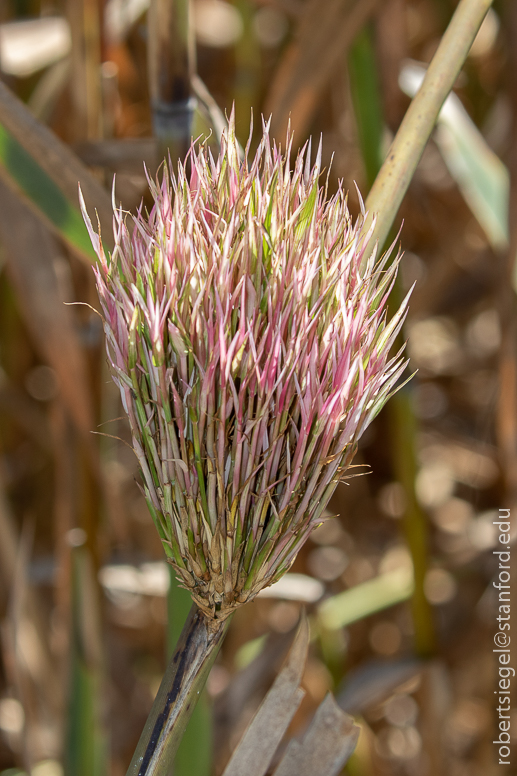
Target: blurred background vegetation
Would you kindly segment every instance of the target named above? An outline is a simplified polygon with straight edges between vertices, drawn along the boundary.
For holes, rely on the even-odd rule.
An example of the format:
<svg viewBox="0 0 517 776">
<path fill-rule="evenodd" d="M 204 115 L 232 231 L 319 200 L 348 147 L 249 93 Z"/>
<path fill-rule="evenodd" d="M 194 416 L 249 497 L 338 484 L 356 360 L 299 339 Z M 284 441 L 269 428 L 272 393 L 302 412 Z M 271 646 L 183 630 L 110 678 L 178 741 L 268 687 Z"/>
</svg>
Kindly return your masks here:
<svg viewBox="0 0 517 776">
<path fill-rule="evenodd" d="M 517 508 L 517 389 L 515 311 L 517 224 L 517 4 L 500 0 L 488 14 L 418 168 L 397 220 L 404 252 L 398 294 L 416 284 L 405 332 L 415 378 L 387 407 L 364 436 L 356 462 L 372 469 L 339 488 L 331 506 L 334 517 L 314 533 L 286 578 L 236 614 L 187 741 L 178 755 L 176 776 L 220 774 L 285 655 L 303 605 L 309 613 L 313 640 L 303 682 L 306 694 L 289 732 L 299 735 L 329 689 L 363 727 L 358 747 L 346 769 L 350 776 L 485 776 L 495 775 L 493 631 L 494 517 L 498 508 Z M 124 776 L 188 604 L 173 584 L 139 487 L 137 468 L 115 387 L 109 379 L 91 269 L 92 253 L 78 210 L 77 182 L 80 178 L 89 207 L 96 207 L 109 245 L 109 193 L 116 173 L 115 199 L 133 211 L 147 195 L 144 161 L 153 175 L 160 155 L 153 135 L 148 69 L 147 0 L 3 0 L 0 13 L 0 107 L 0 774 Z M 343 177 L 355 213 L 359 207 L 354 180 L 365 197 L 422 75 L 455 9 L 455 0 L 193 0 L 192 18 L 197 64 L 192 91 L 199 99 L 193 135 L 219 130 L 235 102 L 238 137 L 247 143 L 251 110 L 258 136 L 261 114 L 272 117 L 272 134 L 283 144 L 289 119 L 298 145 L 321 135 L 331 190 Z"/>
</svg>

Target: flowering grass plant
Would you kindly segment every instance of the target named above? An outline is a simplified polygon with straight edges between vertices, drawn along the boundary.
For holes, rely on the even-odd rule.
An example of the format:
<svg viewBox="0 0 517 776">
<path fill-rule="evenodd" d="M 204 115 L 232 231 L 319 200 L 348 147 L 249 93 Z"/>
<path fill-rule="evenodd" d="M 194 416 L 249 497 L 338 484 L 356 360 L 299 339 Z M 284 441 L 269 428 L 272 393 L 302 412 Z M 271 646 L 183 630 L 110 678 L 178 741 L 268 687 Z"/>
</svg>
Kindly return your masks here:
<svg viewBox="0 0 517 776">
<path fill-rule="evenodd" d="M 321 146 L 312 168 L 309 143 L 290 166 L 292 137 L 288 137 L 285 153 L 270 140 L 267 123 L 256 154 L 250 159 L 249 145 L 241 162 L 232 119 L 216 160 L 205 143 L 190 149 L 190 176 L 181 163 L 176 177 L 164 166 L 161 183 L 149 182 L 155 205 L 147 216 L 141 209 L 135 218 L 115 208 L 115 250 L 109 258 L 85 216 L 100 262 L 95 270 L 111 367 L 130 421 L 134 447 L 143 475 L 145 496 L 168 559 L 197 605 L 209 618 L 222 619 L 287 572 L 303 543 L 318 524 L 338 481 L 346 475 L 362 433 L 387 401 L 406 364 L 401 355 L 388 355 L 406 314 L 407 298 L 388 324 L 385 306 L 396 275 L 399 257 L 388 264 L 389 251 L 377 262 L 364 226 L 365 212 L 353 223 L 343 188 L 330 198 L 321 182 Z"/>
</svg>

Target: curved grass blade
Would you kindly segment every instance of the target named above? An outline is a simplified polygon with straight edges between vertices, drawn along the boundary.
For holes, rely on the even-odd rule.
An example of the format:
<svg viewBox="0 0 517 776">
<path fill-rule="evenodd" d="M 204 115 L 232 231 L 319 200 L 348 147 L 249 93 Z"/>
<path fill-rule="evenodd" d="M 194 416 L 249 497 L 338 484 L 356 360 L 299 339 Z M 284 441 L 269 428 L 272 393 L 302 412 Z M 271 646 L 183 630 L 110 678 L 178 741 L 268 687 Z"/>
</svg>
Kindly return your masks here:
<svg viewBox="0 0 517 776">
<path fill-rule="evenodd" d="M 111 234 L 112 210 L 109 195 L 77 157 L 59 138 L 33 116 L 28 109 L 4 84 L 0 82 L 0 174 L 13 191 L 24 199 L 42 219 L 56 231 L 82 260 L 90 264 L 96 261 L 78 205 L 78 183 L 80 183 L 86 202 L 95 205 L 108 247 L 112 239 Z"/>
<path fill-rule="evenodd" d="M 488 145 L 456 95 L 451 93 L 445 102 L 438 117 L 437 129 L 434 137 L 450 172 L 472 212 L 485 232 L 495 251 L 508 249 L 509 239 L 508 209 L 509 205 L 510 181 L 508 169 Z M 403 67 L 399 80 L 400 86 L 411 98 L 415 95 L 425 75 L 425 69 L 414 63 L 408 63 Z"/>
<path fill-rule="evenodd" d="M 320 626 L 328 630 L 334 630 L 345 627 L 366 617 L 409 599 L 414 592 L 414 584 L 412 571 L 405 568 L 401 568 L 393 571 L 387 572 L 327 599 L 318 607 L 317 621 Z"/>
</svg>

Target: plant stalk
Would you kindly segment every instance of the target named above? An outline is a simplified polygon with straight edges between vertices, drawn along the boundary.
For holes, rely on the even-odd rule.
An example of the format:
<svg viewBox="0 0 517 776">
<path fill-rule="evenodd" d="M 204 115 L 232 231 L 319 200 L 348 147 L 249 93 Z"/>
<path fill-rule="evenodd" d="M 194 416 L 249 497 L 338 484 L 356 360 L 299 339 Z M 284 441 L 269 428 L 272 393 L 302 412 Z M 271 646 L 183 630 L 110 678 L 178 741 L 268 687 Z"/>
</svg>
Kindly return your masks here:
<svg viewBox="0 0 517 776">
<path fill-rule="evenodd" d="M 127 776 L 166 776 L 170 774 L 174 756 L 193 709 L 206 680 L 221 645 L 229 623 L 230 617 L 223 621 L 208 619 L 197 607 L 193 605 L 174 653 L 166 671 L 127 772 Z"/>
<path fill-rule="evenodd" d="M 213 730 L 211 709 L 206 689 L 201 692 L 186 728 L 174 758 L 174 776 L 210 776 L 211 771 L 213 744 Z M 188 618 L 192 604 L 192 600 L 188 591 L 182 587 L 176 577 L 173 567 L 169 565 L 169 574 L 170 582 L 167 600 L 168 617 L 167 636 L 167 662 L 171 657 L 180 639 L 183 626 Z"/>
<path fill-rule="evenodd" d="M 380 171 L 366 200 L 366 205 L 369 215 L 364 228 L 366 232 L 371 224 L 373 215 L 377 214 L 376 226 L 370 244 L 374 245 L 377 239 L 381 250 L 433 129 L 444 101 L 451 90 L 486 14 L 494 0 L 461 0 L 429 66 L 423 82 L 407 111 Z"/>
</svg>

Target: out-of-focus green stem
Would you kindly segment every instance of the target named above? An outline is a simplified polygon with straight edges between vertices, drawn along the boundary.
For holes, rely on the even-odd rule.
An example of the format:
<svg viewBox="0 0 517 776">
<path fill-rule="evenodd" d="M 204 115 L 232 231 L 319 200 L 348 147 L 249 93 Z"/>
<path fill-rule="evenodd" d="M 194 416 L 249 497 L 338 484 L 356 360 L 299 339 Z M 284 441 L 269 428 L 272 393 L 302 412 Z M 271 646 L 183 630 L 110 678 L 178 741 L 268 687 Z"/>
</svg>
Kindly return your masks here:
<svg viewBox="0 0 517 776">
<path fill-rule="evenodd" d="M 366 200 L 366 207 L 369 212 L 366 228 L 371 224 L 373 217 L 377 217 L 372 243 L 378 240 L 381 250 L 390 231 L 401 203 L 438 117 L 439 112 L 458 75 L 486 13 L 492 4 L 492 0 L 461 0 L 428 69 L 422 85 L 409 107 L 383 164 Z M 404 488 L 407 504 L 404 519 L 404 531 L 414 564 L 414 591 L 412 599 L 412 610 L 415 629 L 415 647 L 418 654 L 427 655 L 434 651 L 435 640 L 431 609 L 424 593 L 424 582 L 427 565 L 427 530 L 424 515 L 415 495 L 415 479 L 417 471 L 415 447 L 416 421 L 412 410 L 409 391 L 401 391 L 393 397 L 390 404 L 393 415 L 395 448 L 394 455 L 396 474 Z"/>
<path fill-rule="evenodd" d="M 66 772 L 75 776 L 105 776 L 108 770 L 108 743 L 103 724 L 99 700 L 102 675 L 102 652 L 96 584 L 91 556 L 86 546 L 73 546 L 71 555 L 72 571 L 72 619 L 70 685 L 70 700 L 68 708 L 66 746 Z"/>
<path fill-rule="evenodd" d="M 461 0 L 432 60 L 420 89 L 414 98 L 402 122 L 380 171 L 366 201 L 366 207 L 370 214 L 366 226 L 370 226 L 374 213 L 377 217 L 372 244 L 378 239 L 380 249 L 383 246 L 427 142 L 434 127 L 440 110 L 456 79 L 485 16 L 494 0 Z"/>
<path fill-rule="evenodd" d="M 376 69 L 375 54 L 372 41 L 372 33 L 369 25 L 362 29 L 355 39 L 350 49 L 348 60 L 350 79 L 350 85 L 357 128 L 358 141 L 363 159 L 368 187 L 372 186 L 382 164 L 381 148 L 383 128 L 382 111 Z"/>
<path fill-rule="evenodd" d="M 186 622 L 176 649 L 168 666 L 128 770 L 126 776 L 169 776 L 171 772 L 174 756 L 200 693 L 204 686 L 210 670 L 221 645 L 229 622 L 229 618 L 222 622 L 209 619 L 194 605 Z"/>
<path fill-rule="evenodd" d="M 408 386 L 399 391 L 391 400 L 390 407 L 394 448 L 394 465 L 396 478 L 403 485 L 406 502 L 402 523 L 403 530 L 413 563 L 414 584 L 411 602 L 411 607 L 414 630 L 415 653 L 423 657 L 428 657 L 435 651 L 436 643 L 433 613 L 424 591 L 425 578 L 428 567 L 428 529 L 426 517 L 416 497 L 415 486 L 417 471 L 417 459 L 415 447 L 417 432 L 417 423 L 414 413 L 412 399 L 412 387 Z"/>
<path fill-rule="evenodd" d="M 406 505 L 402 526 L 404 537 L 411 555 L 414 573 L 410 584 L 396 585 L 392 593 L 407 597 L 410 590 L 414 633 L 415 652 L 424 657 L 434 652 L 435 644 L 433 614 L 424 592 L 424 582 L 428 566 L 428 534 L 426 517 L 417 500 L 415 492 L 415 480 L 417 472 L 416 448 L 417 424 L 411 400 L 411 386 L 392 397 L 387 409 L 393 426 L 392 443 L 392 456 L 395 475 L 405 489 Z M 353 44 L 349 60 L 350 83 L 362 154 L 369 184 L 373 180 L 381 165 L 381 145 L 383 126 L 382 106 L 376 71 L 375 54 L 369 29 L 364 29 Z M 398 278 L 392 294 L 392 301 L 396 310 L 403 300 Z"/>
</svg>

